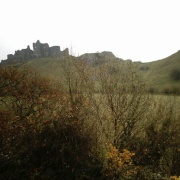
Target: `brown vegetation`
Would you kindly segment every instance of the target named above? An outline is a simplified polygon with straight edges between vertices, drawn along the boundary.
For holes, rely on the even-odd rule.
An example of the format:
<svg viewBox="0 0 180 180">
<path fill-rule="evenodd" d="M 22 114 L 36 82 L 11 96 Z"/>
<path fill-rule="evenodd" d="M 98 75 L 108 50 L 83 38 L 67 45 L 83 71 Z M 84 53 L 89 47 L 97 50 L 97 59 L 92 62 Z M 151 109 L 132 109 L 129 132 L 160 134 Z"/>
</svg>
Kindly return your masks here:
<svg viewBox="0 0 180 180">
<path fill-rule="evenodd" d="M 170 175 L 180 175 L 179 166 L 180 149 L 179 132 L 179 116 L 175 101 L 168 100 L 150 95 L 146 91 L 145 85 L 141 79 L 134 70 L 133 65 L 129 62 L 118 65 L 114 62 L 109 65 L 106 63 L 94 68 L 84 61 L 73 58 L 68 58 L 62 65 L 63 77 L 60 77 L 61 85 L 58 85 L 49 80 L 42 77 L 32 70 L 14 67 L 1 67 L 0 74 L 0 102 L 3 106 L 0 112 L 0 174 L 3 179 L 85 179 L 156 179 L 156 176 L 165 177 L 170 177 Z"/>
</svg>

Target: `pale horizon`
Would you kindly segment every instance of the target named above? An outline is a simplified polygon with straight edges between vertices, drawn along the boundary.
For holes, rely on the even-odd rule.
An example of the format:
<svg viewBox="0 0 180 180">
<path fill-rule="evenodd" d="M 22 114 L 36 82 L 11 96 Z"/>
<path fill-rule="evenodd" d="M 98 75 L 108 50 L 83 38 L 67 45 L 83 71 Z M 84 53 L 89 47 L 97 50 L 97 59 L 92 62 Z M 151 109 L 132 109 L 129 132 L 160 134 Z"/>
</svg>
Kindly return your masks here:
<svg viewBox="0 0 180 180">
<path fill-rule="evenodd" d="M 62 50 L 66 48 L 72 48 L 73 52 L 76 56 L 86 53 L 92 53 L 106 51 L 110 51 L 117 57 L 124 59 L 130 59 L 134 61 L 148 62 L 162 59 L 180 50 L 180 30 L 179 21 L 180 13 L 179 9 L 180 1 L 176 0 L 122 0 L 85 0 L 87 1 L 79 0 L 53 0 L 49 1 L 45 0 L 25 0 L 8 0 L 0 2 L 1 9 L 0 14 L 1 19 L 0 42 L 0 60 L 7 59 L 7 54 L 14 54 L 16 50 L 25 49 L 29 45 L 32 50 L 32 43 L 38 40 L 43 43 L 47 43 L 51 46 L 59 45 Z"/>
</svg>

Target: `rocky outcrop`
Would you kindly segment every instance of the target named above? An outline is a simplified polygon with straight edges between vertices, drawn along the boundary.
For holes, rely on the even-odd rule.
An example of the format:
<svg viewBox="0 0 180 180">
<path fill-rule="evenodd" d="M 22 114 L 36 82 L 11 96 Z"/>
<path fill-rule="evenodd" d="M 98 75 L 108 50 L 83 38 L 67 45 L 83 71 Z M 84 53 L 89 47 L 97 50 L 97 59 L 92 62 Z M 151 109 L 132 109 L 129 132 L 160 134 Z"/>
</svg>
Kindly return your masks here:
<svg viewBox="0 0 180 180">
<path fill-rule="evenodd" d="M 89 62 L 95 61 L 99 59 L 109 59 L 116 58 L 116 57 L 112 52 L 106 51 L 104 51 L 100 53 L 99 52 L 97 53 L 87 53 L 80 56 L 80 58 L 85 60 Z"/>
</svg>

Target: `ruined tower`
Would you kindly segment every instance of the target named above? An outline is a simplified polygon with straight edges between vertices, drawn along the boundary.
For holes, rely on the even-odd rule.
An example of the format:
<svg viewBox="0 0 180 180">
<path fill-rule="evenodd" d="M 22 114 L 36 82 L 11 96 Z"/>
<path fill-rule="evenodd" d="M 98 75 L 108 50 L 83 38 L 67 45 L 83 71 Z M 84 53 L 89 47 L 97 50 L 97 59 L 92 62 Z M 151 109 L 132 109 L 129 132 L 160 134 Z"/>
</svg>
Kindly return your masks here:
<svg viewBox="0 0 180 180">
<path fill-rule="evenodd" d="M 49 47 L 48 43 L 43 43 L 45 44 L 41 43 L 38 39 L 36 43 L 33 43 L 33 48 L 35 57 L 54 57 L 67 56 L 69 55 L 69 51 L 67 47 L 64 51 L 62 51 L 60 50 L 60 46 L 55 46 Z"/>
<path fill-rule="evenodd" d="M 34 55 L 37 57 L 46 57 L 50 56 L 50 52 L 48 43 L 43 44 L 41 43 L 40 42 L 38 39 L 36 43 L 33 43 L 33 44 Z"/>
</svg>

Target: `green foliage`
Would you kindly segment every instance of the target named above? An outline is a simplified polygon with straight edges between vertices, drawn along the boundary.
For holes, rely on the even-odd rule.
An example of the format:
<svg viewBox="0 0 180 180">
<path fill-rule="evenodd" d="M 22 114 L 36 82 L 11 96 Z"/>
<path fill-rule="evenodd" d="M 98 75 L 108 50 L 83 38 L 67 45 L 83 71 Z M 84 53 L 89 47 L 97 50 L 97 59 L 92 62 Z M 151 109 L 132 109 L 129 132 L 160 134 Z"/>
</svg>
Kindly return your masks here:
<svg viewBox="0 0 180 180">
<path fill-rule="evenodd" d="M 147 66 L 143 66 L 139 67 L 139 70 L 144 71 L 150 70 L 149 69 L 149 67 Z"/>
<path fill-rule="evenodd" d="M 180 69 L 173 69 L 171 73 L 171 77 L 173 80 L 178 81 L 180 80 Z"/>
</svg>

